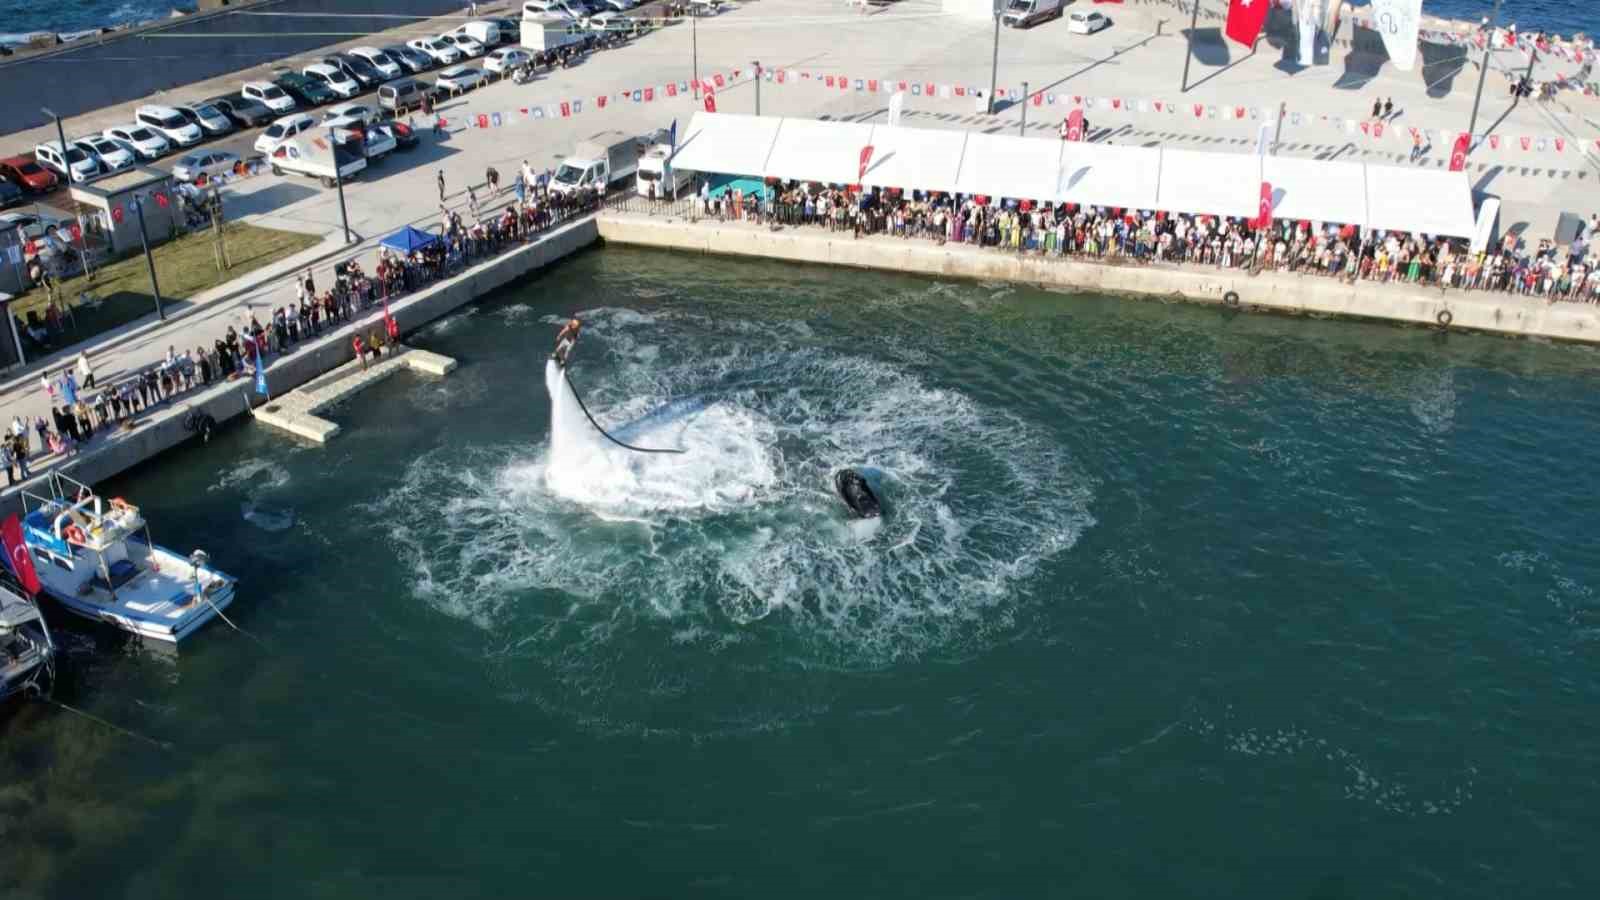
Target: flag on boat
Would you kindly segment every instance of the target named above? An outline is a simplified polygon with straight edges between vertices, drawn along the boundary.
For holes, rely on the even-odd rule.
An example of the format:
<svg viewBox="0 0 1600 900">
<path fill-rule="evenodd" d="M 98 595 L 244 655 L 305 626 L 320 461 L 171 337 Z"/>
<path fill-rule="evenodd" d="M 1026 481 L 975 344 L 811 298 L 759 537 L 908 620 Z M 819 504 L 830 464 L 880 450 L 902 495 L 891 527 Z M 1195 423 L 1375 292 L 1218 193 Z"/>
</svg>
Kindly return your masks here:
<svg viewBox="0 0 1600 900">
<path fill-rule="evenodd" d="M 30 596 L 37 594 L 42 587 L 33 564 L 33 559 L 26 546 L 18 517 L 12 513 L 0 527 L 0 543 L 4 544 L 6 568 L 16 576 L 18 581 Z"/>
</svg>

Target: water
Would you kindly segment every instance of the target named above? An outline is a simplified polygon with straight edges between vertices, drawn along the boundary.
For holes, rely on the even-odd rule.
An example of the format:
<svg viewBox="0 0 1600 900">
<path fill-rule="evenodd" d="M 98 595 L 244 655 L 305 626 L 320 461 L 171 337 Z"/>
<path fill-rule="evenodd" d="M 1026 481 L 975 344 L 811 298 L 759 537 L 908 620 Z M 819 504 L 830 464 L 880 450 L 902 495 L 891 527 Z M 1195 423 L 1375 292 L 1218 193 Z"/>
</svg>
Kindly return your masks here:
<svg viewBox="0 0 1600 900">
<path fill-rule="evenodd" d="M 463 364 L 443 381 L 396 375 L 333 414 L 347 429 L 325 449 L 241 425 L 104 487 L 144 504 L 169 547 L 205 546 L 244 586 L 230 615 L 268 649 L 213 623 L 176 662 L 73 626 L 62 699 L 175 745 L 167 753 L 42 706 L 16 710 L 0 724 L 0 897 L 507 897 L 538 890 L 560 897 L 1072 896 L 1399 897 L 1593 896 L 1600 743 L 1600 561 L 1589 539 L 1598 477 L 1582 459 L 1600 435 L 1596 350 L 1035 291 L 1027 288 L 611 249 L 585 254 L 412 337 Z M 571 372 L 595 416 L 625 442 L 691 453 L 641 458 L 604 443 L 544 362 L 558 322 L 580 310 L 589 322 Z M 849 521 L 828 480 L 844 464 L 869 469 L 889 512 L 876 526 Z"/>
</svg>

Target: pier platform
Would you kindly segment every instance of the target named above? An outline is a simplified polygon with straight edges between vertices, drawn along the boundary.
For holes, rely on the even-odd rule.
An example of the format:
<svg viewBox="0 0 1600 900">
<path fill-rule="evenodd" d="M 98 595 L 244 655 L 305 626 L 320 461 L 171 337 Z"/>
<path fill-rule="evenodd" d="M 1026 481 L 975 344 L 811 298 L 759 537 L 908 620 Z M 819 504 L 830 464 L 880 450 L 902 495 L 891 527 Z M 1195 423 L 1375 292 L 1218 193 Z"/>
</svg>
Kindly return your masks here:
<svg viewBox="0 0 1600 900">
<path fill-rule="evenodd" d="M 359 360 L 353 360 L 295 390 L 256 409 L 254 413 L 256 420 L 317 443 L 325 443 L 339 433 L 340 425 L 317 414 L 404 369 L 440 378 L 456 368 L 456 361 L 449 357 L 399 344 L 391 345 L 389 354 L 365 365 Z"/>
</svg>

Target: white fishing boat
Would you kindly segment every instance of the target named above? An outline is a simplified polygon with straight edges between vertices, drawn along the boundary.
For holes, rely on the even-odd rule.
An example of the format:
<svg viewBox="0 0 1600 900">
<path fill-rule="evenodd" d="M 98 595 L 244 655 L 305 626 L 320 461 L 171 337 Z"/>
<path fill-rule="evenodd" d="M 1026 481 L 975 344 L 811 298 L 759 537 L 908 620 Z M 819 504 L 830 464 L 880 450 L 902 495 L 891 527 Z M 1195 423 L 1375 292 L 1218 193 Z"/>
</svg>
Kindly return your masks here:
<svg viewBox="0 0 1600 900">
<path fill-rule="evenodd" d="M 36 604 L 11 588 L 8 584 L 0 583 L 0 703 L 16 694 L 31 695 L 47 692 L 54 678 L 54 647 L 49 630 Z"/>
<path fill-rule="evenodd" d="M 23 491 L 26 514 L 23 521 L 24 540 L 33 556 L 42 591 L 68 611 L 155 640 L 176 644 L 218 615 L 234 599 L 236 579 L 209 566 L 209 557 L 200 549 L 185 557 L 154 543 L 139 509 L 120 498 L 104 499 L 66 475 L 50 473 L 48 497 Z"/>
</svg>

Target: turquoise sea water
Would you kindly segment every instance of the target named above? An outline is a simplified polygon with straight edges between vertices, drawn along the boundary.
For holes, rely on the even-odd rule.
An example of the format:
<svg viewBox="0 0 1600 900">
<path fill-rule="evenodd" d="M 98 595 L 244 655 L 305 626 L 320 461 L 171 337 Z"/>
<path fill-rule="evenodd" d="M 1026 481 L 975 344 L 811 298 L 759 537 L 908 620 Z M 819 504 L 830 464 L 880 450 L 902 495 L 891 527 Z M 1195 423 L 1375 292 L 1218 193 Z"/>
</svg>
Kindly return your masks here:
<svg viewBox="0 0 1600 900">
<path fill-rule="evenodd" d="M 203 546 L 244 584 L 232 617 L 262 645 L 213 623 L 175 662 L 72 625 L 63 700 L 173 745 L 162 751 L 45 707 L 14 709 L 0 727 L 0 896 L 11 897 L 811 897 L 1220 896 L 1262 898 L 1593 896 L 1600 746 L 1600 561 L 1590 539 L 1596 483 L 1584 456 L 1600 435 L 1596 350 L 849 271 L 607 249 L 583 255 L 409 338 L 463 364 L 440 382 L 398 375 L 334 413 L 346 430 L 325 449 L 243 425 L 104 486 L 143 505 L 167 546 Z M 649 460 L 606 450 L 574 429 L 554 456 L 543 362 L 558 320 L 576 310 L 591 323 L 571 371 L 596 416 L 630 442 L 692 451 Z M 843 464 L 872 468 L 890 513 L 876 530 L 847 522 L 827 480 Z"/>
</svg>

